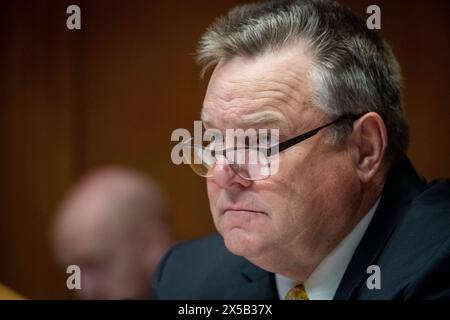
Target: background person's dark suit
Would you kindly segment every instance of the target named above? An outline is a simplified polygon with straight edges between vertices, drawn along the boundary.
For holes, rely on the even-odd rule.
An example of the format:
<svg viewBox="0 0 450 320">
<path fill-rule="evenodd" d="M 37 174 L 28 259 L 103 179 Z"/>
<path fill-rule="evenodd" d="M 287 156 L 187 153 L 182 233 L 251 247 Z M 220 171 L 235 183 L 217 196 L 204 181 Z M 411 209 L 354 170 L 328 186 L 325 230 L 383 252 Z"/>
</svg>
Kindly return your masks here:
<svg viewBox="0 0 450 320">
<path fill-rule="evenodd" d="M 335 295 L 334 299 L 403 299 L 414 298 L 427 299 L 450 298 L 450 180 L 436 181 L 427 185 L 418 175 L 406 157 L 389 172 L 386 183 L 379 206 L 365 234 L 355 252 L 348 266 Z M 156 299 L 278 299 L 274 275 L 255 266 L 243 258 L 232 254 L 225 247 L 221 236 L 216 234 L 209 237 L 180 244 L 171 249 L 162 260 L 155 277 L 154 292 Z M 374 264 L 379 266 L 381 271 L 381 289 L 368 289 L 366 285 L 368 275 L 367 267 Z"/>
</svg>

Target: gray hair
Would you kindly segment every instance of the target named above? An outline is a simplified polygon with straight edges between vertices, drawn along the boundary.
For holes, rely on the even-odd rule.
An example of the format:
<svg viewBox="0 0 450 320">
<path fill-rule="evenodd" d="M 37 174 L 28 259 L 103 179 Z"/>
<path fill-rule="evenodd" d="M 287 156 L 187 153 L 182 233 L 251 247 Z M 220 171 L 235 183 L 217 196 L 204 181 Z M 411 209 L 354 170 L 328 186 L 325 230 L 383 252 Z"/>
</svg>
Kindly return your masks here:
<svg viewBox="0 0 450 320">
<path fill-rule="evenodd" d="M 237 56 L 247 56 L 251 57 L 278 50 L 301 43 L 312 58 L 311 78 L 314 90 L 314 105 L 330 115 L 335 116 L 349 113 L 360 114 L 373 111 L 381 116 L 387 128 L 388 136 L 388 146 L 385 159 L 391 162 L 398 160 L 406 151 L 409 140 L 409 132 L 403 110 L 401 93 L 402 79 L 399 65 L 389 45 L 374 31 L 367 28 L 365 22 L 337 2 L 326 0 L 292 0 L 288 1 L 270 1 L 234 7 L 226 16 L 218 18 L 201 38 L 197 54 L 197 61 L 202 67 L 202 75 L 221 61 L 228 61 Z M 336 139 L 341 139 L 352 130 L 351 122 L 341 126 L 336 126 L 333 132 Z"/>
</svg>

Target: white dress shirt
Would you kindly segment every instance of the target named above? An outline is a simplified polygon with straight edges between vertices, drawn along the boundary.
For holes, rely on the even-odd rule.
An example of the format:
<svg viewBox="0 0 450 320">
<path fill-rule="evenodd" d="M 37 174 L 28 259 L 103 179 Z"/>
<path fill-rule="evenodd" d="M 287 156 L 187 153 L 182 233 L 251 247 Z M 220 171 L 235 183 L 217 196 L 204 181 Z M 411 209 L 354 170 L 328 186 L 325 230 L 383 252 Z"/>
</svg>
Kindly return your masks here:
<svg viewBox="0 0 450 320">
<path fill-rule="evenodd" d="M 374 205 L 355 227 L 320 263 L 303 284 L 310 300 L 332 300 L 348 265 L 373 216 L 378 206 L 380 197 Z M 275 274 L 275 279 L 279 298 L 283 300 L 287 292 L 298 283 L 280 274 Z"/>
</svg>

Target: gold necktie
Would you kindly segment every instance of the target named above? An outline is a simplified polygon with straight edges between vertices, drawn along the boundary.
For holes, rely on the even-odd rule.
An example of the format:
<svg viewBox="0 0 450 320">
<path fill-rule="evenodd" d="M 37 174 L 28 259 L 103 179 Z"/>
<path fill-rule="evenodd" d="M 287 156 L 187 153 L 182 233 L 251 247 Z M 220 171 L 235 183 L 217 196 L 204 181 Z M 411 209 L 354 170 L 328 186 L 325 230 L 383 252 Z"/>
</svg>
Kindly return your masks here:
<svg viewBox="0 0 450 320">
<path fill-rule="evenodd" d="M 307 293 L 303 285 L 300 284 L 296 286 L 289 290 L 285 296 L 285 300 L 309 300 Z"/>
</svg>

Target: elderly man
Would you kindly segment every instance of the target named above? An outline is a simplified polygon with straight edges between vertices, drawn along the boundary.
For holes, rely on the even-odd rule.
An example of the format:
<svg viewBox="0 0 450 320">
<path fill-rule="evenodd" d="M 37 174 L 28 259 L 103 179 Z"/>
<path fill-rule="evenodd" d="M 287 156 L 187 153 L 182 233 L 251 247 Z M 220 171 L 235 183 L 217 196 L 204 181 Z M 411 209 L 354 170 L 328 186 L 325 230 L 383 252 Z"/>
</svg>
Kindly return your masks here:
<svg viewBox="0 0 450 320">
<path fill-rule="evenodd" d="M 54 232 L 55 247 L 58 259 L 65 268 L 70 265 L 79 265 L 81 272 L 81 289 L 76 292 L 79 297 L 85 299 L 117 299 L 130 298 L 141 299 L 152 298 L 148 286 L 158 261 L 170 245 L 170 235 L 166 220 L 167 207 L 165 197 L 157 184 L 132 170 L 118 167 L 109 167 L 93 171 L 83 178 L 66 197 L 59 209 Z"/>
<path fill-rule="evenodd" d="M 408 129 L 402 107 L 400 69 L 391 49 L 380 37 L 347 9 L 332 1 L 273 1 L 236 7 L 210 27 L 199 43 L 198 60 L 205 70 L 214 66 L 204 102 L 202 117 L 206 128 L 214 128 L 223 132 L 231 128 L 279 128 L 279 168 L 275 174 L 264 174 L 231 159 L 192 165 L 196 172 L 207 178 L 207 188 L 213 219 L 219 234 L 175 246 L 161 261 L 154 284 L 155 296 L 160 299 L 367 299 L 450 298 L 450 181 L 442 181 L 427 185 L 416 173 L 405 155 L 408 142 Z"/>
</svg>

